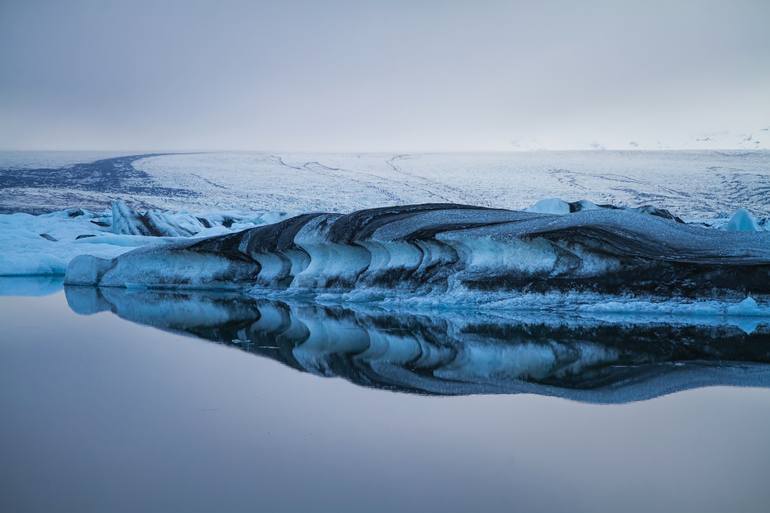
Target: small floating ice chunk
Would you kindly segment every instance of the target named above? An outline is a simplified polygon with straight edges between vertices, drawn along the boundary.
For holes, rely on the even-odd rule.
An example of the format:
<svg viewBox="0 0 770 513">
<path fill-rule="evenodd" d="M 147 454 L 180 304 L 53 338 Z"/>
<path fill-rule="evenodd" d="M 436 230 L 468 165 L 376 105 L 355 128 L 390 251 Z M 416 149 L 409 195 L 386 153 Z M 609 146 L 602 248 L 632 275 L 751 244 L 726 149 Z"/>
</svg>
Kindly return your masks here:
<svg viewBox="0 0 770 513">
<path fill-rule="evenodd" d="M 728 231 L 751 232 L 755 232 L 761 230 L 753 216 L 744 208 L 739 208 L 733 215 L 728 222 L 725 228 Z"/>
<path fill-rule="evenodd" d="M 571 211 L 569 203 L 557 198 L 547 198 L 539 201 L 530 207 L 526 209 L 529 212 L 548 214 L 554 214 L 558 215 L 569 214 Z"/>
</svg>

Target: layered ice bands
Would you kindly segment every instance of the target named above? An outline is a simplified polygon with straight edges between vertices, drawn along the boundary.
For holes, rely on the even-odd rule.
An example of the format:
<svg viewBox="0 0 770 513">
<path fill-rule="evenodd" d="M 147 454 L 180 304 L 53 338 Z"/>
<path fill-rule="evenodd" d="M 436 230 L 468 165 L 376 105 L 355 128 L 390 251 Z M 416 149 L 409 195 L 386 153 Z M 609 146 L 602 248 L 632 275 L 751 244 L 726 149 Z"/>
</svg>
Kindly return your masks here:
<svg viewBox="0 0 770 513">
<path fill-rule="evenodd" d="M 70 308 L 83 315 L 107 310 L 131 321 L 216 342 L 276 360 L 295 369 L 322 376 L 341 377 L 359 385 L 411 393 L 449 395 L 488 393 L 534 393 L 590 402 L 613 403 L 646 399 L 685 389 L 715 385 L 770 386 L 770 329 L 766 323 L 749 334 L 733 325 L 702 324 L 698 319 L 685 322 L 611 322 L 553 315 L 521 316 L 515 313 L 492 314 L 475 311 L 445 311 L 428 315 L 388 311 L 357 303 L 343 306 L 294 301 L 268 301 L 230 293 L 133 290 L 115 288 L 67 287 L 66 292 Z"/>
<path fill-rule="evenodd" d="M 84 255 L 71 261 L 65 278 L 67 284 L 127 287 L 250 288 L 351 291 L 378 289 L 414 293 L 436 293 L 466 291 L 470 293 L 575 291 L 616 295 L 637 294 L 666 297 L 743 299 L 748 295 L 759 297 L 770 293 L 770 232 L 725 232 L 682 223 L 641 212 L 611 209 L 595 209 L 576 212 L 567 216 L 448 204 L 424 204 L 363 210 L 349 214 L 317 213 L 302 215 L 278 223 L 213 237 L 135 250 L 108 261 Z"/>
</svg>

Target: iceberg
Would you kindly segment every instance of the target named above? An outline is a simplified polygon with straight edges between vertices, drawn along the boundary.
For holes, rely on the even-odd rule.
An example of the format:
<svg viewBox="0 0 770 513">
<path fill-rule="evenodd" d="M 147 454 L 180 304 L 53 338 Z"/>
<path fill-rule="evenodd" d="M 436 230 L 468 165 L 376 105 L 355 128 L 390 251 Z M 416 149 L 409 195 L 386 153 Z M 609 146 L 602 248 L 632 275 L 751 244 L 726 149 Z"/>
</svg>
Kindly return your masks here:
<svg viewBox="0 0 770 513">
<path fill-rule="evenodd" d="M 723 232 L 631 210 L 599 208 L 559 215 L 450 204 L 422 204 L 362 210 L 350 214 L 312 213 L 238 232 L 138 249 L 108 260 L 82 256 L 71 261 L 65 279 L 66 284 L 126 287 L 221 288 L 351 292 L 377 290 L 415 294 L 522 294 L 578 291 L 597 294 L 722 299 L 763 298 L 770 292 L 770 232 Z"/>
<path fill-rule="evenodd" d="M 751 214 L 745 208 L 738 208 L 730 219 L 725 227 L 726 231 L 751 232 L 756 232 L 761 230 L 757 222 Z"/>
<path fill-rule="evenodd" d="M 550 214 L 560 215 L 572 213 L 573 209 L 570 203 L 557 198 L 548 198 L 538 201 L 526 210 L 530 212 Z"/>
<path fill-rule="evenodd" d="M 83 254 L 97 255 L 104 258 L 112 258 L 120 254 L 148 243 L 162 243 L 162 240 L 151 241 L 141 237 L 127 236 L 115 236 L 99 225 L 101 216 L 78 208 L 41 215 L 32 215 L 24 213 L 0 215 L 0 276 L 64 276 L 68 264 L 76 256 Z"/>
<path fill-rule="evenodd" d="M 130 208 L 124 201 L 113 201 L 111 205 L 111 216 L 105 220 L 105 224 L 109 226 L 113 234 L 135 235 L 155 237 L 189 237 L 205 234 L 211 235 L 217 231 L 230 231 L 263 224 L 270 221 L 274 222 L 286 216 L 278 213 L 265 213 L 248 215 L 228 213 L 211 213 L 195 215 L 183 212 L 172 212 L 153 209 L 142 211 Z"/>
<path fill-rule="evenodd" d="M 138 247 L 149 247 L 166 244 L 181 238 L 203 237 L 229 233 L 276 221 L 286 216 L 281 213 L 258 213 L 244 214 L 228 212 L 219 212 L 195 214 L 154 210 L 140 211 L 131 208 L 123 201 L 114 201 L 110 209 L 99 213 L 79 208 L 75 208 L 38 215 L 24 213 L 0 214 L 0 246 L 3 250 L 0 254 L 0 276 L 63 276 L 69 263 L 77 256 L 87 255 L 110 259 Z"/>
<path fill-rule="evenodd" d="M 189 237 L 198 233 L 203 230 L 205 220 L 196 218 L 192 216 L 186 216 L 180 219 L 163 212 L 152 210 L 143 213 L 139 213 L 131 209 L 122 201 L 112 202 L 111 211 L 112 215 L 111 224 L 111 233 L 120 234 L 151 236 L 167 236 L 174 237 L 185 236 Z"/>
</svg>

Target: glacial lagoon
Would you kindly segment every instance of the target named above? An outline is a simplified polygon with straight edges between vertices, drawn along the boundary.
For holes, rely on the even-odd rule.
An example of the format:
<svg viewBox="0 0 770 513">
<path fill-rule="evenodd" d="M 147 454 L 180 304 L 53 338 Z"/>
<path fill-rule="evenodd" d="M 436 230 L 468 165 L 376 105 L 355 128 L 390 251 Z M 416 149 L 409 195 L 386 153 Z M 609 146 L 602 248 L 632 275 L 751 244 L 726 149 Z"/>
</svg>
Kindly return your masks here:
<svg viewBox="0 0 770 513">
<path fill-rule="evenodd" d="M 53 279 L 3 279 L 0 312 L 5 327 L 0 349 L 4 510 L 129 511 L 609 511 L 761 511 L 770 501 L 766 480 L 770 467 L 770 350 L 770 326 L 739 319 L 582 318 L 475 311 L 404 311 L 296 298 L 282 300 L 217 293 L 63 287 Z"/>
</svg>

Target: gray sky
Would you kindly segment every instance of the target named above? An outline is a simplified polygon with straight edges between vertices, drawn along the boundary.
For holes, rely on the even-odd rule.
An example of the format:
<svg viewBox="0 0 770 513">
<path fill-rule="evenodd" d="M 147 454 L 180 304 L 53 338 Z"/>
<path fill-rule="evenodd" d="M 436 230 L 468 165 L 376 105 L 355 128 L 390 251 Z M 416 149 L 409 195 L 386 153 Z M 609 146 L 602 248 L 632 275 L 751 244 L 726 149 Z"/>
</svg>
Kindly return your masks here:
<svg viewBox="0 0 770 513">
<path fill-rule="evenodd" d="M 639 148 L 770 147 L 770 105 L 770 4 L 767 0 L 555 2 L 481 1 L 218 1 L 0 0 L 0 149 L 92 149 L 96 150 L 205 149 L 347 151 L 568 149 L 596 147 Z"/>
</svg>

